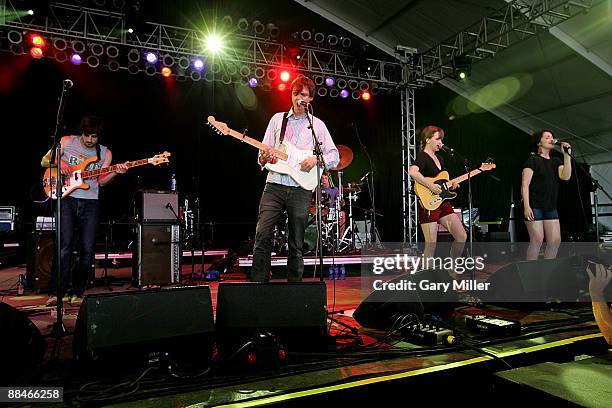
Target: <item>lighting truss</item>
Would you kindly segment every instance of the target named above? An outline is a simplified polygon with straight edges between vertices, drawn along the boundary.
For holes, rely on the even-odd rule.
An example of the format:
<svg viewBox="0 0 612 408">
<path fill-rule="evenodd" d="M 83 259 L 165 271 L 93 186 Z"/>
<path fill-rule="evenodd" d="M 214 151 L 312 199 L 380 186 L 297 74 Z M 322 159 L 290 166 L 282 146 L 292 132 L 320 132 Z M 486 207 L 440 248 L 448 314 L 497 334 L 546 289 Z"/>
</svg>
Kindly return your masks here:
<svg viewBox="0 0 612 408">
<path fill-rule="evenodd" d="M 49 15 L 42 24 L 35 16 L 19 16 L 15 7 L 17 3 L 13 0 L 0 0 L 0 15 L 9 15 L 16 16 L 13 21 L 4 20 L 0 22 L 0 26 L 23 30 L 31 30 L 49 36 L 92 41 L 130 48 L 157 51 L 159 55 L 171 53 L 178 57 L 185 56 L 205 55 L 203 45 L 207 34 L 197 30 L 151 22 L 146 22 L 142 30 L 128 35 L 125 15 L 107 10 L 102 10 L 56 2 L 51 2 Z M 315 74 L 341 76 L 359 81 L 377 82 L 381 88 L 394 89 L 400 84 L 403 77 L 404 64 L 394 62 L 371 59 L 364 60 L 345 52 L 325 49 L 321 47 L 298 46 L 301 57 L 297 62 L 286 56 L 286 47 L 282 43 L 241 34 L 235 33 L 225 39 L 224 54 L 218 58 L 227 63 L 246 64 L 252 67 L 263 67 L 267 69 L 292 68 L 306 73 Z M 367 71 L 360 68 L 365 64 L 371 68 Z"/>
<path fill-rule="evenodd" d="M 473 62 L 481 61 L 528 38 L 532 37 L 586 11 L 605 0 L 514 0 L 491 16 L 484 17 L 479 21 L 445 41 L 425 52 L 415 56 L 409 69 L 408 85 L 422 86 L 439 81 L 454 74 L 453 61 L 455 57 L 464 55 L 469 57 Z"/>
</svg>

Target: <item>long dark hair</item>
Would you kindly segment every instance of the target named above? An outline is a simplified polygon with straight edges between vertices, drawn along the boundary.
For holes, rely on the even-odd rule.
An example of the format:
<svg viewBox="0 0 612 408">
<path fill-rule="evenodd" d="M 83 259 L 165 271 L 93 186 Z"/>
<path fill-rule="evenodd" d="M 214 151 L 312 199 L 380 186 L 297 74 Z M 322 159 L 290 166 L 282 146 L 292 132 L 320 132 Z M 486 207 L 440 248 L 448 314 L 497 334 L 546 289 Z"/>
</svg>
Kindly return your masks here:
<svg viewBox="0 0 612 408">
<path fill-rule="evenodd" d="M 535 154 L 539 153 L 539 144 L 543 135 L 545 132 L 549 132 L 554 138 L 554 134 L 552 130 L 548 129 L 542 129 L 533 133 L 530 137 L 530 142 L 532 149 L 532 150 Z"/>
</svg>

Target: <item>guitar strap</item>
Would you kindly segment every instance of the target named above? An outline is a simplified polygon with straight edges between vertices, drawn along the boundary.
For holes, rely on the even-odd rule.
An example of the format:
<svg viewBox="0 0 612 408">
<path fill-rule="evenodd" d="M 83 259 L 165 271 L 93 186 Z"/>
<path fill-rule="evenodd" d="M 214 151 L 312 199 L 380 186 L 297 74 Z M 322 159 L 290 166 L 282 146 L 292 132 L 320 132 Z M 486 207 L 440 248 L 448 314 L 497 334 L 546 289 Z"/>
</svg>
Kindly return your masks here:
<svg viewBox="0 0 612 408">
<path fill-rule="evenodd" d="M 281 127 L 281 131 L 279 140 L 279 144 L 282 144 L 285 134 L 288 121 L 288 118 L 289 112 L 283 114 L 283 119 Z"/>
</svg>

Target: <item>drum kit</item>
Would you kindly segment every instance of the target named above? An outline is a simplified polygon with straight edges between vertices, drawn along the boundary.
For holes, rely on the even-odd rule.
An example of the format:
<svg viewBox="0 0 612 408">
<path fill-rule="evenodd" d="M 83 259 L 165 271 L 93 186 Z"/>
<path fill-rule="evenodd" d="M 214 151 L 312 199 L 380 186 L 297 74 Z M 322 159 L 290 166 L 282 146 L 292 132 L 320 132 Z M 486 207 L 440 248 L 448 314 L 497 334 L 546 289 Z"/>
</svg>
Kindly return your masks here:
<svg viewBox="0 0 612 408">
<path fill-rule="evenodd" d="M 332 187 L 329 183 L 330 179 L 326 175 L 322 177 L 320 208 L 317 209 L 315 193 L 314 191 L 309 212 L 309 219 L 304 238 L 304 253 L 315 251 L 317 244 L 317 210 L 321 210 L 322 222 L 323 252 L 329 254 L 349 253 L 361 246 L 360 238 L 356 230 L 353 218 L 354 204 L 361 192 L 362 182 L 342 184 L 342 171 L 350 165 L 353 160 L 353 152 L 349 147 L 342 145 L 337 145 L 340 158 L 338 165 L 330 170 L 336 172 L 338 177 L 338 187 Z M 286 216 L 281 223 L 275 226 L 272 243 L 273 253 L 282 254 L 288 252 Z"/>
</svg>

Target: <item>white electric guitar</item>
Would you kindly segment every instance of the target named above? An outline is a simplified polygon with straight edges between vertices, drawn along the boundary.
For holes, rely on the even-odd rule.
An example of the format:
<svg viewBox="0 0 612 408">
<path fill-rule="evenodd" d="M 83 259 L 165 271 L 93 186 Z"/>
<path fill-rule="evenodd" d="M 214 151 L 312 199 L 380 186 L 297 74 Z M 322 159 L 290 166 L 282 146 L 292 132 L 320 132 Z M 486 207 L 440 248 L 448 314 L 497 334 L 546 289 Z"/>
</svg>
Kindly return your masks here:
<svg viewBox="0 0 612 408">
<path fill-rule="evenodd" d="M 264 167 L 271 171 L 291 176 L 296 183 L 306 190 L 314 190 L 318 183 L 316 165 L 308 172 L 300 170 L 300 162 L 306 158 L 313 155 L 312 150 L 301 150 L 297 148 L 292 144 L 286 140 L 273 148 L 273 154 L 278 160 L 275 164 L 267 163 Z M 217 121 L 213 116 L 208 116 L 208 124 L 218 133 L 224 135 L 228 135 L 257 148 L 262 151 L 268 147 L 259 141 L 234 130 L 228 127 L 225 123 Z"/>
</svg>

